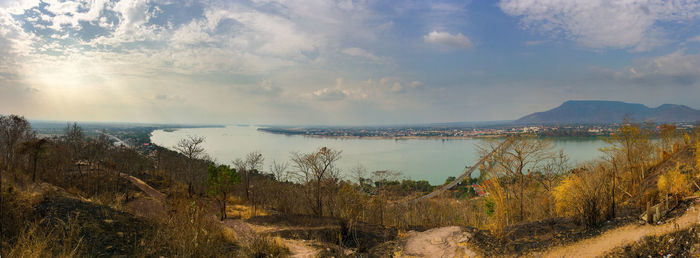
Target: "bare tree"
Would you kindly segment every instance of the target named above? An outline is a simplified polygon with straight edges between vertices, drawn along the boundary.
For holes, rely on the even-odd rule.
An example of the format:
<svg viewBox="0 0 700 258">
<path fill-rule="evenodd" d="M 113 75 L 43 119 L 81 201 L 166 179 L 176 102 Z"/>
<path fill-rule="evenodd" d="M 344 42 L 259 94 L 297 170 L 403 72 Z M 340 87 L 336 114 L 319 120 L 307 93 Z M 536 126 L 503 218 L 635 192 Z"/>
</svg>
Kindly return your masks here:
<svg viewBox="0 0 700 258">
<path fill-rule="evenodd" d="M 20 148 L 21 153 L 30 155 L 30 158 L 32 162 L 32 182 L 36 182 L 37 166 L 38 160 L 40 159 L 40 155 L 44 152 L 45 147 L 48 142 L 46 139 L 34 139 L 23 142 Z"/>
<path fill-rule="evenodd" d="M 11 115 L 9 116 L 0 116 L 0 152 L 1 160 L 0 164 L 4 165 L 4 169 L 9 172 L 13 171 L 16 165 L 17 159 L 18 149 L 21 143 L 36 137 L 36 133 L 31 128 L 30 124 L 23 116 Z"/>
<path fill-rule="evenodd" d="M 255 152 L 247 153 L 245 161 L 239 158 L 233 161 L 234 166 L 239 173 L 241 174 L 245 192 L 246 200 L 249 200 L 250 197 L 251 179 L 253 173 L 258 173 L 262 167 L 264 162 L 264 158 L 260 152 L 254 151 Z"/>
<path fill-rule="evenodd" d="M 205 142 L 205 138 L 196 136 L 187 136 L 189 137 L 180 140 L 174 148 L 183 155 L 187 158 L 187 169 L 185 177 L 188 184 L 188 193 L 191 195 L 193 192 L 193 183 L 195 176 L 196 170 L 195 172 L 194 166 L 195 161 L 203 156 L 204 156 L 204 149 L 201 145 Z"/>
<path fill-rule="evenodd" d="M 363 186 L 364 182 L 364 181 L 368 179 L 368 170 L 363 165 L 358 163 L 357 165 L 352 168 L 351 167 L 350 173 L 354 180 L 356 180 L 361 187 Z"/>
<path fill-rule="evenodd" d="M 277 161 L 273 161 L 271 165 L 270 166 L 270 171 L 278 182 L 286 182 L 288 178 L 288 173 L 289 163 L 285 162 L 278 163 Z"/>
<path fill-rule="evenodd" d="M 633 124 L 626 121 L 626 124 L 619 127 L 617 133 L 607 140 L 609 146 L 603 149 L 609 156 L 620 157 L 616 163 L 620 163 L 621 167 L 615 169 L 620 169 L 620 171 L 627 171 L 626 175 L 623 175 L 619 183 L 623 183 L 627 193 L 630 197 L 637 194 L 642 194 L 641 184 L 646 177 L 646 171 L 651 158 L 653 157 L 653 147 L 649 139 L 649 129 L 637 124 Z M 642 198 L 638 198 L 638 204 L 641 209 L 642 206 Z"/>
<path fill-rule="evenodd" d="M 341 157 L 341 151 L 337 151 L 326 147 L 322 147 L 318 151 L 306 154 L 302 153 L 292 153 L 292 161 L 295 165 L 298 179 L 308 187 L 309 187 L 311 191 L 307 191 L 307 198 L 313 200 L 314 204 L 314 213 L 319 217 L 323 216 L 323 198 L 322 191 L 323 183 L 328 179 L 337 178 L 340 170 L 334 165 Z"/>
<path fill-rule="evenodd" d="M 381 170 L 372 172 L 372 179 L 375 183 L 378 192 L 374 194 L 379 197 L 380 219 L 380 225 L 384 225 L 385 201 L 387 193 L 386 184 L 390 181 L 394 181 L 398 179 L 401 174 L 402 173 L 389 170 Z"/>
<path fill-rule="evenodd" d="M 517 185 L 513 192 L 515 197 L 518 201 L 518 220 L 521 221 L 525 219 L 524 208 L 525 189 L 530 179 L 528 175 L 531 172 L 545 170 L 546 161 L 553 159 L 556 155 L 553 151 L 554 148 L 550 141 L 539 139 L 529 136 L 513 136 L 512 141 L 507 147 L 499 150 L 493 156 L 494 166 L 489 170 L 491 174 L 490 177 L 498 177 L 505 176 L 514 180 Z M 481 154 L 488 153 L 498 148 L 498 144 L 495 141 L 479 147 Z M 508 199 L 508 193 L 505 198 Z"/>
</svg>

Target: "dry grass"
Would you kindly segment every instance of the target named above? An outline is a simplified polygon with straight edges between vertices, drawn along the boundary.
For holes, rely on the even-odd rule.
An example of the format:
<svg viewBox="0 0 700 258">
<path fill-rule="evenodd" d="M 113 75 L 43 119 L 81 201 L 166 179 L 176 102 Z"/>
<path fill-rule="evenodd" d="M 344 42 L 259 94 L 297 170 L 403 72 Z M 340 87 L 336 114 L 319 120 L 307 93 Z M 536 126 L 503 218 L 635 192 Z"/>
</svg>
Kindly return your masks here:
<svg viewBox="0 0 700 258">
<path fill-rule="evenodd" d="M 80 256 L 84 248 L 85 244 L 80 236 L 80 227 L 77 221 L 77 215 L 68 219 L 68 221 L 60 221 L 59 225 L 52 228 L 48 228 L 40 221 L 34 222 L 26 226 L 24 230 L 18 235 L 17 240 L 7 251 L 6 256 L 9 257 L 71 257 Z"/>
<path fill-rule="evenodd" d="M 172 201 L 171 214 L 166 218 L 161 218 L 158 222 L 159 226 L 148 236 L 143 239 L 141 243 L 142 247 L 139 256 L 173 256 L 196 257 L 229 257 L 239 249 L 235 235 L 231 232 L 227 232 L 218 225 L 213 218 L 209 217 L 202 204 L 185 199 L 180 199 Z M 151 241 L 156 238 L 160 241 Z"/>
<path fill-rule="evenodd" d="M 258 258 L 267 257 L 289 257 L 290 251 L 282 239 L 278 237 L 273 237 L 258 235 L 256 235 L 241 251 L 240 255 L 246 257 L 254 257 Z"/>
<path fill-rule="evenodd" d="M 227 217 L 232 218 L 248 219 L 252 217 L 259 216 L 265 216 L 269 214 L 265 210 L 260 208 L 254 209 L 254 207 L 245 203 L 242 199 L 236 196 L 233 196 L 229 198 L 227 206 Z"/>
</svg>

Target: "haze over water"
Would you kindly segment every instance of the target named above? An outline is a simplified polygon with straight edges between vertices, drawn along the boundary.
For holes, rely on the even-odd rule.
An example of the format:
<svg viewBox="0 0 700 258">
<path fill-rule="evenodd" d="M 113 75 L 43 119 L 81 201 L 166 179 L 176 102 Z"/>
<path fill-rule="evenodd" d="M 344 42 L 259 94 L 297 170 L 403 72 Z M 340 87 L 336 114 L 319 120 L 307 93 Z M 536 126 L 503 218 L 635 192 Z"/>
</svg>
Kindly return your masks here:
<svg viewBox="0 0 700 258">
<path fill-rule="evenodd" d="M 162 130 L 154 131 L 151 138 L 153 143 L 166 147 L 171 148 L 181 139 L 189 135 L 204 136 L 206 140 L 204 147 L 207 153 L 218 162 L 228 164 L 237 158 L 244 158 L 247 153 L 254 151 L 260 151 L 265 158 L 264 171 L 268 169 L 273 160 L 289 162 L 291 170 L 290 152 L 310 152 L 324 146 L 342 151 L 342 157 L 338 164 L 345 176 L 351 169 L 361 163 L 368 171 L 383 170 L 401 171 L 403 177 L 418 180 L 426 180 L 435 185 L 444 183 L 447 177 L 461 174 L 465 166 L 472 166 L 479 158 L 476 145 L 484 140 L 478 139 L 455 140 L 425 139 L 395 140 L 391 139 L 355 139 L 321 138 L 301 136 L 289 136 L 258 131 L 256 127 L 229 126 L 224 128 L 197 128 L 181 129 L 169 132 Z M 583 140 L 559 139 L 554 141 L 555 146 L 568 154 L 571 163 L 578 163 L 593 159 L 601 155 L 598 149 L 605 146 L 605 142 L 599 139 L 592 138 Z"/>
</svg>

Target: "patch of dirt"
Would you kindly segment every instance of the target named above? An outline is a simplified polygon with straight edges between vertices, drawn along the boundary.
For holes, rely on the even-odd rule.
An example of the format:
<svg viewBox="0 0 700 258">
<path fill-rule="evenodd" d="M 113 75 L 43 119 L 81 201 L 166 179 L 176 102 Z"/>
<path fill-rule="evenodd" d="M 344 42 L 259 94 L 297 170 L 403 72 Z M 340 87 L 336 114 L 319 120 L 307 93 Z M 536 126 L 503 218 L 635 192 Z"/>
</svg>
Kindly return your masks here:
<svg viewBox="0 0 700 258">
<path fill-rule="evenodd" d="M 153 198 L 163 203 L 165 202 L 166 196 L 143 181 L 135 177 L 120 173 L 120 175 L 128 180 L 135 186 L 142 191 L 152 198 Z"/>
<path fill-rule="evenodd" d="M 260 229 L 259 232 L 288 239 L 305 240 L 310 240 L 322 244 L 320 248 L 331 250 L 325 254 L 344 254 L 350 248 L 354 254 L 366 254 L 375 247 L 385 242 L 395 240 L 397 233 L 396 229 L 382 227 L 382 226 L 363 223 L 355 223 L 351 225 L 346 224 L 341 220 L 333 218 L 318 218 L 313 216 L 303 215 L 278 215 L 261 216 L 253 217 L 245 221 Z"/>
<path fill-rule="evenodd" d="M 318 250 L 313 248 L 309 247 L 305 241 L 288 239 L 283 239 L 284 242 L 289 249 L 291 253 L 290 257 L 295 258 L 313 258 L 318 254 Z"/>
<path fill-rule="evenodd" d="M 143 217 L 152 218 L 163 218 L 168 216 L 168 212 L 165 206 L 160 202 L 150 198 L 136 198 L 126 204 L 127 210 L 135 214 Z"/>
<path fill-rule="evenodd" d="M 436 228 L 422 232 L 408 231 L 408 236 L 400 241 L 401 245 L 401 256 L 416 257 L 477 257 L 477 253 L 469 249 L 466 244 L 472 235 L 466 228 L 455 226 Z"/>
</svg>

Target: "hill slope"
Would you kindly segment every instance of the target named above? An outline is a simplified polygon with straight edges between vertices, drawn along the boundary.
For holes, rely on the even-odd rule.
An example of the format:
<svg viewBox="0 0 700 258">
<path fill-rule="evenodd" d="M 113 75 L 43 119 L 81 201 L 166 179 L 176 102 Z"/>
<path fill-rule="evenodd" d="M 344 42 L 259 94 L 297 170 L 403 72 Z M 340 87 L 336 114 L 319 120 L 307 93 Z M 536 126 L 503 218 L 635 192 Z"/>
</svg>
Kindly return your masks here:
<svg viewBox="0 0 700 258">
<path fill-rule="evenodd" d="M 558 107 L 547 111 L 534 113 L 523 117 L 515 121 L 515 123 L 522 124 L 545 123 L 555 123 L 559 124 L 572 123 L 617 123 L 622 121 L 626 117 L 636 121 L 652 120 L 656 122 L 689 122 L 700 121 L 700 110 L 696 110 L 683 105 L 664 104 L 656 108 L 651 108 L 641 104 L 620 102 L 621 101 L 595 101 L 574 100 L 567 101 Z"/>
</svg>

